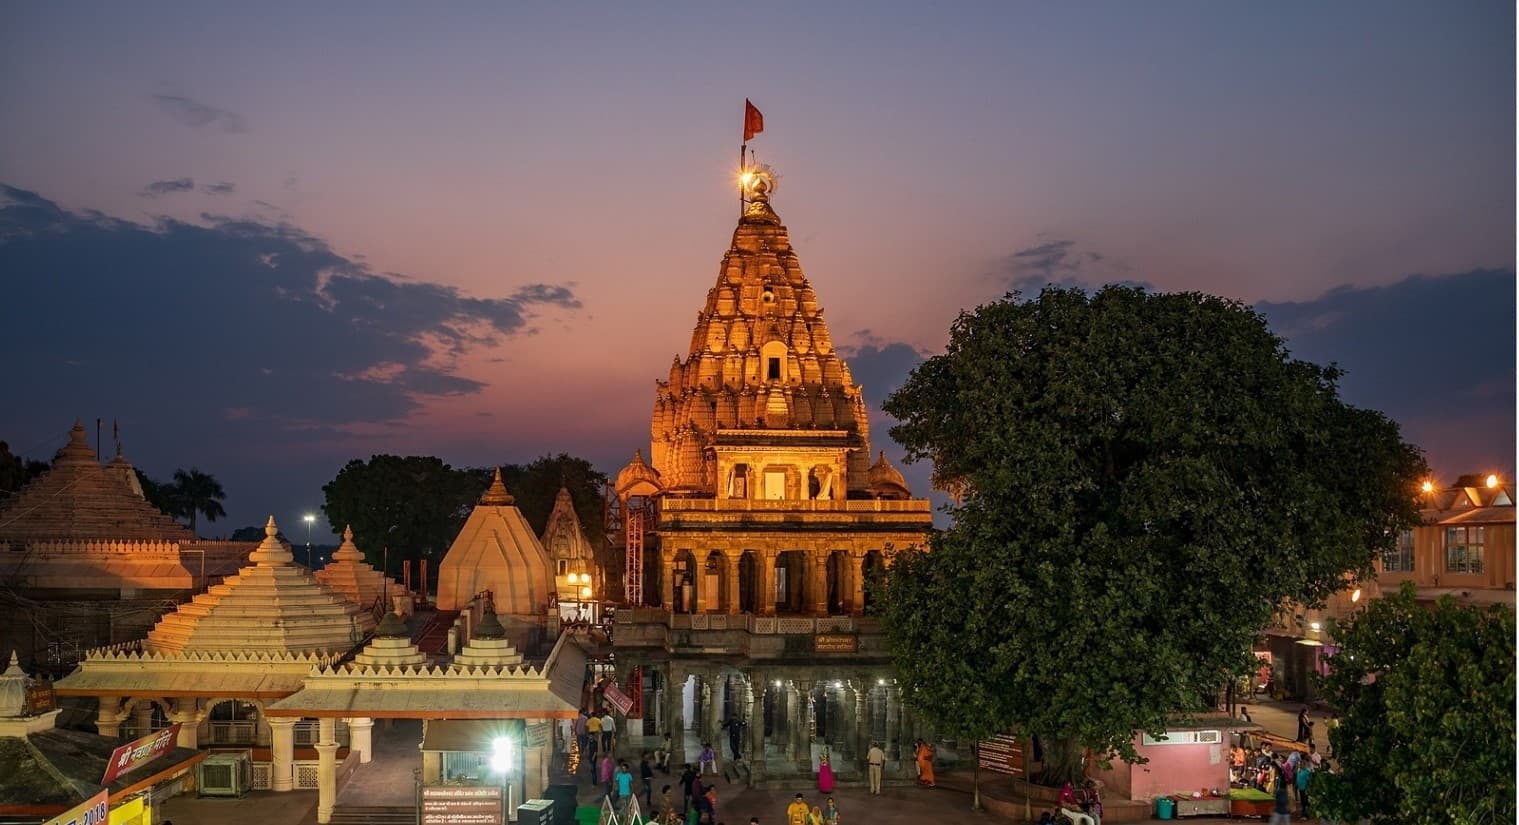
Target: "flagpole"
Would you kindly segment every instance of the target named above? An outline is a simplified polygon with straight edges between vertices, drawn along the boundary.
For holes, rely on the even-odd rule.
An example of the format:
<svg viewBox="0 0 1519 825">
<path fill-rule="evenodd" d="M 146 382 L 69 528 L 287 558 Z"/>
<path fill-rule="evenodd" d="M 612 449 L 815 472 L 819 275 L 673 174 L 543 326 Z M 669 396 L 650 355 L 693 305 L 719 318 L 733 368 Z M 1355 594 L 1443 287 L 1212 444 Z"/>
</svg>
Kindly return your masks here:
<svg viewBox="0 0 1519 825">
<path fill-rule="evenodd" d="M 741 143 L 740 158 L 740 194 L 739 201 L 740 205 L 739 218 L 742 219 L 744 212 L 744 194 L 745 184 L 743 176 L 745 171 L 745 155 L 747 151 L 747 142 Z"/>
</svg>

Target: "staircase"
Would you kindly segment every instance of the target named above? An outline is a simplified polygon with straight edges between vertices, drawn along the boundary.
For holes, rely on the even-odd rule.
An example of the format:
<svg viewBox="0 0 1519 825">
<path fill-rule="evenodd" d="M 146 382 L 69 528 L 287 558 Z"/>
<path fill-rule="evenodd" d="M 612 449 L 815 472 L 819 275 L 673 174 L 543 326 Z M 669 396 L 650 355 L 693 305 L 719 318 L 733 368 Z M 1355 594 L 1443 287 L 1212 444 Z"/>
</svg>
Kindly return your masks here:
<svg viewBox="0 0 1519 825">
<path fill-rule="evenodd" d="M 418 811 L 413 807 L 357 806 L 339 806 L 334 809 L 330 822 L 334 825 L 416 825 L 418 821 Z"/>
<path fill-rule="evenodd" d="M 446 645 L 448 632 L 453 626 L 460 611 L 445 611 L 439 610 L 434 613 L 429 620 L 413 637 L 413 642 L 422 653 L 430 655 L 437 655 L 443 653 Z"/>
</svg>

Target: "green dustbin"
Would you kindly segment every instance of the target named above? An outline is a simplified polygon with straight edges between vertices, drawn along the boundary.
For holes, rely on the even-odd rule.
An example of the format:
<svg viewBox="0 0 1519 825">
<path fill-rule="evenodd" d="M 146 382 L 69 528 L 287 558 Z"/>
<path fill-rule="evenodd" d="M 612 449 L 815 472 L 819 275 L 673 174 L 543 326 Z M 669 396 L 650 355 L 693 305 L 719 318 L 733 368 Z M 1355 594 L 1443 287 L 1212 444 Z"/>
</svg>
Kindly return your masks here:
<svg viewBox="0 0 1519 825">
<path fill-rule="evenodd" d="M 1175 805 L 1174 800 L 1168 797 L 1156 797 L 1156 815 L 1159 820 L 1170 820 L 1174 818 Z"/>
<path fill-rule="evenodd" d="M 577 825 L 598 825 L 600 817 L 600 808 L 593 806 L 578 806 L 575 810 L 575 818 Z"/>
</svg>

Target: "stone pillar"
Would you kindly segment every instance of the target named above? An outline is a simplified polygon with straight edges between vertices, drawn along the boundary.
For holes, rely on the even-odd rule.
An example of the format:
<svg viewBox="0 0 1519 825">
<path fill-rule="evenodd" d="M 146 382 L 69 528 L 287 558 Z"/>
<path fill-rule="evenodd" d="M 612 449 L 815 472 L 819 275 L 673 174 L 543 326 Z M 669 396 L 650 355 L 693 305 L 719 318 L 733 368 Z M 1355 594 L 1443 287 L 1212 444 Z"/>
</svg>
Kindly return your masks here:
<svg viewBox="0 0 1519 825">
<path fill-rule="evenodd" d="M 783 759 L 794 761 L 796 757 L 797 747 L 797 734 L 796 709 L 798 705 L 796 684 L 789 681 L 783 681 L 782 686 L 779 690 L 784 703 L 784 709 L 781 717 L 784 721 L 782 737 L 784 742 Z"/>
<path fill-rule="evenodd" d="M 767 549 L 760 552 L 759 560 L 759 573 L 758 590 L 756 596 L 756 615 L 765 616 L 774 616 L 776 599 L 775 586 L 775 569 L 778 553 L 773 550 Z"/>
<path fill-rule="evenodd" d="M 741 614 L 741 597 L 739 568 L 742 550 L 724 550 L 726 591 L 725 597 L 726 603 L 722 612 L 732 615 Z"/>
<path fill-rule="evenodd" d="M 522 801 L 541 798 L 548 784 L 548 769 L 547 748 L 551 738 L 551 722 L 540 720 L 531 720 L 526 723 L 526 743 L 523 749 L 523 792 Z"/>
<path fill-rule="evenodd" d="M 320 717 L 319 722 L 319 730 L 318 741 L 315 745 L 318 755 L 318 792 L 317 821 L 322 825 L 330 823 L 335 805 L 337 790 L 336 752 L 339 746 L 336 740 L 336 717 Z"/>
<path fill-rule="evenodd" d="M 117 696 L 100 696 L 98 700 L 98 705 L 96 727 L 99 735 L 114 739 L 120 737 L 120 727 L 125 715 L 121 712 L 122 698 Z"/>
<path fill-rule="evenodd" d="M 814 710 L 812 693 L 814 684 L 810 679 L 798 682 L 798 729 L 797 733 L 798 745 L 796 757 L 797 768 L 805 775 L 810 774 L 811 770 L 812 745 L 811 732 L 814 718 Z"/>
<path fill-rule="evenodd" d="M 198 749 L 198 726 L 201 720 L 197 708 L 197 701 L 192 698 L 181 698 L 174 701 L 174 709 L 169 718 L 170 723 L 177 723 L 181 724 L 176 746 L 191 749 Z"/>
<path fill-rule="evenodd" d="M 372 760 L 372 735 L 373 719 L 365 717 L 348 718 L 347 723 L 350 734 L 350 748 L 359 755 L 360 764 L 369 764 Z"/>
<path fill-rule="evenodd" d="M 150 732 L 152 724 L 153 706 L 151 700 L 147 700 L 133 709 L 134 724 L 137 730 L 137 736 L 143 736 Z"/>
<path fill-rule="evenodd" d="M 764 672 L 757 672 L 752 678 L 753 692 L 748 751 L 751 773 L 751 783 L 757 782 L 764 777 L 766 758 L 766 722 L 765 703 L 767 695 L 774 697 L 775 693 Z"/>
<path fill-rule="evenodd" d="M 662 550 L 661 569 L 661 603 L 664 609 L 672 613 L 680 612 L 676 609 L 674 583 L 675 562 L 672 552 Z"/>
<path fill-rule="evenodd" d="M 869 749 L 870 733 L 870 721 L 868 716 L 869 704 L 869 695 L 874 683 L 867 675 L 860 675 L 853 681 L 856 686 L 854 716 L 855 755 L 858 762 L 862 764 Z"/>
<path fill-rule="evenodd" d="M 839 755 L 846 761 L 852 761 L 856 754 L 855 750 L 856 728 L 854 721 L 856 705 L 854 694 L 857 692 L 852 681 L 844 681 L 838 691 L 837 711 L 838 720 L 836 730 Z"/>
<path fill-rule="evenodd" d="M 271 731 L 272 769 L 270 782 L 272 791 L 281 792 L 291 791 L 294 787 L 293 764 L 293 732 L 297 719 L 290 717 L 269 717 L 268 721 Z"/>
<path fill-rule="evenodd" d="M 725 751 L 722 724 L 725 718 L 727 681 L 725 674 L 720 670 L 711 672 L 707 678 L 710 685 L 709 694 L 709 704 L 707 708 L 707 729 L 705 741 L 710 742 L 720 755 Z"/>
<path fill-rule="evenodd" d="M 685 724 L 684 720 L 683 697 L 686 674 L 678 669 L 674 664 L 668 664 L 667 669 L 668 676 L 666 689 L 667 699 L 667 711 L 668 729 L 671 735 L 671 756 L 672 772 L 687 762 L 684 745 Z"/>
<path fill-rule="evenodd" d="M 852 594 L 849 612 L 856 616 L 862 616 L 864 612 L 864 578 L 863 569 L 865 554 L 861 551 L 851 551 L 850 555 L 851 581 L 851 588 Z"/>
<path fill-rule="evenodd" d="M 819 551 L 813 559 L 812 571 L 808 581 L 806 594 L 810 597 L 813 616 L 829 616 L 828 593 L 828 569 L 829 553 L 825 550 Z"/>
<path fill-rule="evenodd" d="M 889 684 L 883 687 L 885 700 L 885 734 L 887 739 L 884 749 L 889 760 L 901 760 L 900 723 L 900 709 L 898 701 L 898 691 L 895 685 Z"/>
</svg>

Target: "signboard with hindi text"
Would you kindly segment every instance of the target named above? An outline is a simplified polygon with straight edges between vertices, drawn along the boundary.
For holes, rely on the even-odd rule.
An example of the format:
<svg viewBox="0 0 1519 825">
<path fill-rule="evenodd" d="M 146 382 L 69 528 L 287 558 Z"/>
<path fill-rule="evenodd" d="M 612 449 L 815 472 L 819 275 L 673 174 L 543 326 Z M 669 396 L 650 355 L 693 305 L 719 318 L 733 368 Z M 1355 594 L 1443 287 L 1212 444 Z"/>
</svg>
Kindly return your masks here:
<svg viewBox="0 0 1519 825">
<path fill-rule="evenodd" d="M 1025 776 L 1026 768 L 1023 740 L 1010 735 L 1000 735 L 979 741 L 977 750 L 980 769 L 1021 777 Z"/>
<path fill-rule="evenodd" d="M 101 784 L 108 786 L 114 779 L 162 756 L 175 747 L 181 725 L 177 722 L 168 728 L 145 735 L 115 749 L 111 757 Z"/>
<path fill-rule="evenodd" d="M 98 793 L 79 805 L 52 819 L 46 821 L 43 825 L 107 825 L 108 819 L 108 789 L 102 788 Z"/>
<path fill-rule="evenodd" d="M 819 633 L 814 636 L 814 650 L 819 653 L 854 653 L 858 651 L 858 636 L 849 634 L 827 633 Z"/>
<path fill-rule="evenodd" d="M 632 699 L 619 689 L 614 681 L 608 680 L 602 695 L 622 714 L 626 717 L 633 704 Z"/>
<path fill-rule="evenodd" d="M 498 786 L 423 786 L 422 793 L 421 825 L 505 825 L 503 818 L 502 788 Z"/>
</svg>

